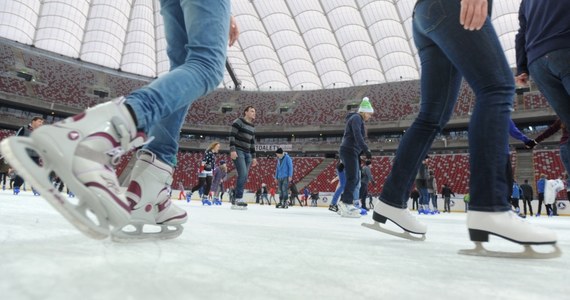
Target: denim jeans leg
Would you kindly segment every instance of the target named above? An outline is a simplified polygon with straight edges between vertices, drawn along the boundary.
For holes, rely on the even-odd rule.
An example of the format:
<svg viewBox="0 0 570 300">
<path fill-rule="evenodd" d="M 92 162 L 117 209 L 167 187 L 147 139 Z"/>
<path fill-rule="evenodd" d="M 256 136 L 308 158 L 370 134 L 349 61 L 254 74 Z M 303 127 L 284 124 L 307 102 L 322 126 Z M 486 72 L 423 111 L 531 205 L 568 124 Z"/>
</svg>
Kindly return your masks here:
<svg viewBox="0 0 570 300">
<path fill-rule="evenodd" d="M 238 175 L 236 183 L 235 194 L 235 199 L 242 199 L 243 197 L 245 183 L 247 182 L 249 168 L 251 164 L 252 160 L 251 154 L 245 152 L 241 150 L 236 150 L 238 157 L 233 161 L 236 168 L 236 171 Z"/>
<path fill-rule="evenodd" d="M 145 147 L 157 154 L 159 159 L 171 165 L 175 164 L 180 129 L 183 123 L 189 107 L 196 99 L 207 94 L 217 87 L 223 76 L 229 32 L 230 6 L 230 0 L 211 1 L 189 0 L 161 0 L 161 14 L 163 15 L 165 35 L 171 71 L 161 76 L 148 85 L 128 95 L 126 103 L 132 108 L 136 116 L 138 129 L 144 131 L 155 138 Z"/>
<path fill-rule="evenodd" d="M 429 194 L 427 188 L 419 188 L 420 196 L 420 205 L 429 205 Z"/>
<path fill-rule="evenodd" d="M 279 200 L 282 201 L 288 199 L 288 178 L 278 179 L 279 189 Z"/>
<path fill-rule="evenodd" d="M 421 103 L 418 117 L 404 135 L 397 152 L 392 171 L 388 177 L 380 199 L 393 206 L 403 208 L 407 207 L 407 195 L 420 164 L 430 148 L 434 138 L 448 122 L 458 95 L 462 75 L 473 89 L 477 98 L 469 126 L 471 210 L 484 211 L 505 211 L 510 209 L 507 199 L 506 167 L 507 161 L 508 124 L 514 95 L 514 80 L 503 51 L 493 27 L 488 19 L 481 30 L 467 31 L 459 24 L 460 2 L 444 2 L 440 0 L 425 0 L 417 3 L 414 13 L 413 26 L 414 40 L 418 49 L 422 69 L 421 80 Z"/>
<path fill-rule="evenodd" d="M 336 189 L 331 202 L 331 205 L 337 205 L 339 199 L 344 190 L 346 183 L 346 181 L 344 180 L 340 180 L 339 178 L 339 183 Z"/>
<path fill-rule="evenodd" d="M 346 178 L 346 183 L 340 199 L 343 202 L 347 204 L 353 204 L 354 200 L 358 199 L 358 191 L 360 179 L 359 170 L 359 162 L 358 153 L 351 149 L 345 147 L 341 147 L 339 151 L 339 156 L 345 167 L 344 171 Z"/>
<path fill-rule="evenodd" d="M 533 62 L 529 66 L 529 70 L 532 78 L 537 83 L 538 87 L 563 123 L 570 127 L 570 49 L 560 49 L 547 54 Z"/>
</svg>

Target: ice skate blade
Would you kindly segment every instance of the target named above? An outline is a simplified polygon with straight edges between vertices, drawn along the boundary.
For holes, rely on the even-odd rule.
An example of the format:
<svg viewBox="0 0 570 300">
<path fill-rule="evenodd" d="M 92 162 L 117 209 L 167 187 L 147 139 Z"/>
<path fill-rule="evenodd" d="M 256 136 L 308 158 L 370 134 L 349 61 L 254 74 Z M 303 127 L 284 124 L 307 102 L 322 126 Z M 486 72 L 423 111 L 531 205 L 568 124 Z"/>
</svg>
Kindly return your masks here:
<svg viewBox="0 0 570 300">
<path fill-rule="evenodd" d="M 172 239 L 177 237 L 181 235 L 184 229 L 184 227 L 180 225 L 139 224 L 131 224 L 129 225 L 135 227 L 135 231 L 126 231 L 124 230 L 128 225 L 122 228 L 123 229 L 116 230 L 111 233 L 111 240 L 115 242 L 126 243 L 131 243 L 148 241 Z M 150 226 L 160 226 L 161 231 L 155 232 L 145 232 L 143 229 L 145 225 Z M 174 229 L 168 228 L 173 227 Z"/>
<path fill-rule="evenodd" d="M 556 244 L 551 245 L 554 247 L 554 251 L 547 253 L 536 252 L 530 245 L 524 245 L 524 252 L 508 252 L 496 251 L 488 250 L 483 247 L 482 242 L 475 242 L 475 249 L 462 249 L 458 251 L 458 254 L 464 255 L 477 256 L 491 257 L 502 258 L 525 259 L 550 259 L 559 257 L 563 254 Z"/>
<path fill-rule="evenodd" d="M 360 224 L 364 227 L 384 233 L 401 238 L 410 240 L 415 241 L 424 241 L 426 238 L 425 233 L 420 236 L 416 236 L 407 231 L 401 232 L 397 232 L 383 228 L 380 224 L 380 223 L 375 221 L 373 224 L 365 223 Z"/>
<path fill-rule="evenodd" d="M 36 149 L 31 138 L 25 137 L 12 137 L 4 140 L 0 144 L 0 149 L 2 153 L 11 166 L 18 171 L 19 175 L 34 187 L 40 195 L 66 219 L 80 231 L 89 237 L 96 239 L 105 239 L 110 233 L 108 220 L 104 218 L 98 218 L 99 224 L 96 224 L 86 215 L 94 210 L 100 211 L 104 209 L 100 207 L 90 207 L 85 200 L 79 199 L 79 205 L 74 205 L 55 188 L 49 180 L 49 175 L 52 170 L 47 163 L 42 167 L 36 164 L 28 155 L 26 149 Z"/>
<path fill-rule="evenodd" d="M 363 216 L 359 214 L 361 213 L 357 214 L 359 215 L 343 214 L 341 213 L 340 216 L 344 218 L 360 218 Z"/>
<path fill-rule="evenodd" d="M 247 206 L 242 206 L 232 205 L 231 208 L 233 210 L 247 210 Z"/>
</svg>

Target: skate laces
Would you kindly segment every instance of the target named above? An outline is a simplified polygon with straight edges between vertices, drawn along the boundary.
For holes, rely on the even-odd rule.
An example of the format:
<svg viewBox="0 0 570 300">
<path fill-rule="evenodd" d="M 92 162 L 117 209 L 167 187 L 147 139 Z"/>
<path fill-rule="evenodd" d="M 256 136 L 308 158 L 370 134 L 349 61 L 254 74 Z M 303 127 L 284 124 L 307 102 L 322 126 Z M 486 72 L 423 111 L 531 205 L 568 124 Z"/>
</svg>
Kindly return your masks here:
<svg viewBox="0 0 570 300">
<path fill-rule="evenodd" d="M 135 136 L 135 138 L 131 138 L 131 134 L 127 127 L 125 123 L 113 117 L 111 124 L 112 123 L 119 140 L 119 146 L 111 149 L 106 152 L 107 155 L 111 156 L 111 165 L 116 166 L 119 162 L 121 157 L 126 153 L 132 150 L 143 146 L 149 143 L 154 139 L 154 135 L 145 140 L 145 136 Z"/>
</svg>

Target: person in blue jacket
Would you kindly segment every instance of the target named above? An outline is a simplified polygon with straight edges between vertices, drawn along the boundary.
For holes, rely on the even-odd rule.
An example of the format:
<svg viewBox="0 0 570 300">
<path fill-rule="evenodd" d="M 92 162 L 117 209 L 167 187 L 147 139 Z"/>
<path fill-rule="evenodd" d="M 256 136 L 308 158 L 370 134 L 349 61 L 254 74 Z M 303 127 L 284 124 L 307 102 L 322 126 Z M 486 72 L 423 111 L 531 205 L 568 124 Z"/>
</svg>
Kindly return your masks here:
<svg viewBox="0 0 570 300">
<path fill-rule="evenodd" d="M 279 192 L 279 204 L 275 207 L 280 208 L 288 208 L 287 202 L 288 196 L 289 183 L 292 179 L 293 175 L 293 163 L 291 158 L 288 153 L 284 152 L 282 148 L 278 148 L 276 151 L 277 161 L 276 171 L 275 176 L 275 180 L 277 184 Z"/>
</svg>

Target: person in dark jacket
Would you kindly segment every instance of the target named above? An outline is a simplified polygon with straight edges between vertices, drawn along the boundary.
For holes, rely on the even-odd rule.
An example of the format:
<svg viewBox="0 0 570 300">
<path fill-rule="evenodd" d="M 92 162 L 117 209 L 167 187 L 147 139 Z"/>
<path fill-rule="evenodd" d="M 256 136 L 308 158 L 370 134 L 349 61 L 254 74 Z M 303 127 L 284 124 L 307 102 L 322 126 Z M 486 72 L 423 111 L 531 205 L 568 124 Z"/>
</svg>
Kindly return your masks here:
<svg viewBox="0 0 570 300">
<path fill-rule="evenodd" d="M 452 194 L 455 198 L 455 195 L 448 183 L 444 183 L 444 184 L 441 191 L 442 196 L 444 199 L 444 212 L 446 212 L 450 213 L 450 199 Z"/>
<path fill-rule="evenodd" d="M 291 182 L 289 188 L 291 193 L 290 196 L 290 205 L 293 206 L 295 205 L 295 200 L 297 200 L 298 201 L 300 206 L 302 207 L 303 205 L 302 201 L 299 198 L 299 192 L 295 182 Z"/>
<path fill-rule="evenodd" d="M 529 74 L 533 79 L 542 93 L 564 124 L 570 124 L 570 79 L 570 28 L 570 0 L 523 0 L 520 5 L 519 12 L 519 28 L 515 42 L 517 65 L 516 83 L 520 86 L 528 86 Z"/>
<path fill-rule="evenodd" d="M 556 113 L 560 118 L 547 131 L 537 138 L 535 142 L 539 143 L 544 139 L 558 130 L 562 129 L 562 137 L 560 141 L 560 155 L 566 171 L 570 171 L 570 152 L 567 126 L 570 125 L 570 78 L 570 16 L 570 0 L 523 0 L 520 5 L 519 12 L 519 28 L 515 42 L 517 65 L 516 84 L 523 87 L 528 86 L 529 76 L 532 76 L 538 87 Z"/>
<path fill-rule="evenodd" d="M 418 200 L 420 198 L 420 194 L 416 187 L 411 191 L 410 196 L 412 199 L 412 210 L 419 209 Z"/>
<path fill-rule="evenodd" d="M 521 188 L 523 192 L 522 193 L 523 204 L 524 212 L 523 210 L 525 217 L 527 214 L 527 204 L 529 209 L 530 215 L 531 216 L 533 215 L 533 211 L 531 203 L 533 196 L 534 195 L 532 186 L 529 185 L 528 180 L 529 179 L 525 179 L 523 184 L 520 185 L 520 189 Z"/>
<path fill-rule="evenodd" d="M 338 204 L 341 216 L 348 217 L 357 218 L 361 216 L 361 207 L 359 193 L 360 179 L 361 177 L 359 172 L 360 166 L 360 155 L 364 154 L 367 159 L 371 159 L 372 155 L 365 140 L 366 135 L 366 131 L 364 123 L 370 119 L 374 111 L 369 99 L 365 96 L 359 106 L 358 112 L 354 113 L 349 113 L 346 117 L 346 123 L 342 141 L 339 151 L 340 158 L 345 167 L 346 180 L 346 184 L 339 203 Z"/>
<path fill-rule="evenodd" d="M 32 131 L 39 127 L 43 125 L 44 121 L 43 117 L 35 116 L 28 125 L 22 127 L 17 131 L 16 135 L 19 136 L 29 137 L 31 135 Z M 13 190 L 16 195 L 19 193 L 21 187 L 24 183 L 24 179 L 16 174 L 14 180 Z M 39 165 L 40 161 L 39 155 L 35 151 L 28 149 L 27 152 L 31 159 Z M 36 191 L 32 189 L 36 196 Z"/>
</svg>

